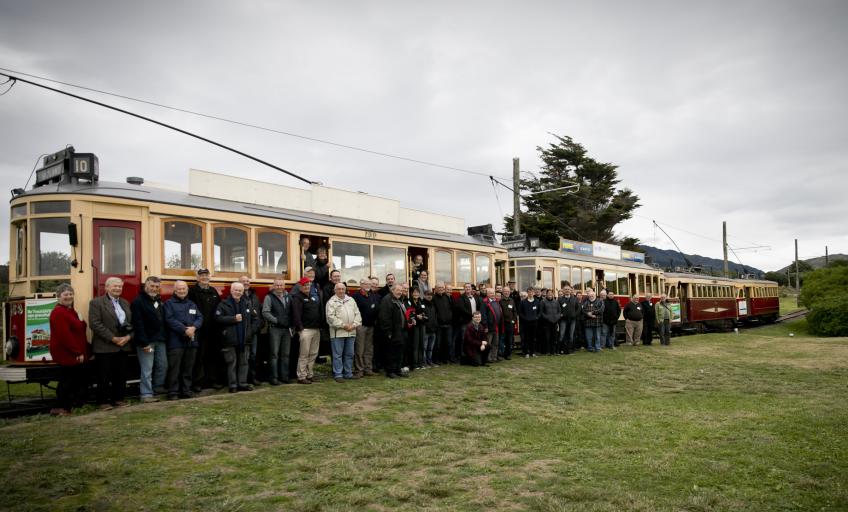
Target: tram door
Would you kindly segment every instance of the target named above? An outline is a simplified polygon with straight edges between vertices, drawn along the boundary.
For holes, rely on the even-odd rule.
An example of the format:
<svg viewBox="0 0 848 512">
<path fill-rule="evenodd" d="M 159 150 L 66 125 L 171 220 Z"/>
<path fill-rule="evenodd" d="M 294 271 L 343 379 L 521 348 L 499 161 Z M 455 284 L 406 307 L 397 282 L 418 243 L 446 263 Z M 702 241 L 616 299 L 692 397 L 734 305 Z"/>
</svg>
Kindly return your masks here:
<svg viewBox="0 0 848 512">
<path fill-rule="evenodd" d="M 131 302 L 141 289 L 141 253 L 140 222 L 95 219 L 93 223 L 93 247 L 94 297 L 99 296 L 105 293 L 105 282 L 110 277 L 120 277 L 124 282 L 122 296 Z"/>
</svg>

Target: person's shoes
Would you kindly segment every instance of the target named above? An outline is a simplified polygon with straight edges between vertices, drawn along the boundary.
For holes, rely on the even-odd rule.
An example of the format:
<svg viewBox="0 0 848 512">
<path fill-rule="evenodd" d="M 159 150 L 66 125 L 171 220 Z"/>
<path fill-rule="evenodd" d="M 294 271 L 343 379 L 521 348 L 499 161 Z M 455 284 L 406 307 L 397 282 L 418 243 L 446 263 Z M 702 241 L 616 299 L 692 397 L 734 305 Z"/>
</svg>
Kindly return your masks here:
<svg viewBox="0 0 848 512">
<path fill-rule="evenodd" d="M 160 399 L 153 396 L 149 396 L 151 397 L 142 397 L 140 401 L 142 402 L 140 403 L 155 403 L 160 401 Z"/>
<path fill-rule="evenodd" d="M 356 374 L 354 374 L 349 377 L 345 377 L 346 379 L 353 380 L 357 380 L 361 378 L 361 376 Z"/>
<path fill-rule="evenodd" d="M 538 357 L 537 354 L 532 354 L 533 359 L 534 358 Z"/>
<path fill-rule="evenodd" d="M 238 386 L 238 390 L 241 391 L 252 391 L 254 390 L 254 386 L 250 384 L 248 384 L 244 386 Z"/>
<path fill-rule="evenodd" d="M 441 366 L 440 365 L 435 363 L 433 363 L 432 362 L 431 367 L 437 368 Z"/>
<path fill-rule="evenodd" d="M 183 399 L 190 399 L 194 397 L 194 393 L 190 392 L 186 392 L 179 395 L 180 398 Z"/>
<path fill-rule="evenodd" d="M 216 390 L 220 390 L 224 388 L 225 386 L 219 383 L 218 383 L 213 386 L 213 388 Z"/>
<path fill-rule="evenodd" d="M 273 379 L 269 381 L 269 384 L 273 386 L 277 386 L 281 383 L 278 380 L 274 379 Z"/>
<path fill-rule="evenodd" d="M 167 393 L 167 389 L 163 388 L 155 388 L 154 390 L 154 394 L 159 395 L 163 395 Z"/>
<path fill-rule="evenodd" d="M 237 387 L 232 387 L 230 388 L 229 389 L 229 393 L 235 393 L 239 390 L 238 389 Z"/>
<path fill-rule="evenodd" d="M 98 407 L 99 410 L 104 411 L 109 411 L 114 409 L 114 407 L 110 404 L 99 404 Z"/>
<path fill-rule="evenodd" d="M 310 384 L 315 382 L 315 379 L 312 377 L 307 377 L 306 380 L 308 380 Z"/>
<path fill-rule="evenodd" d="M 291 379 L 284 379 L 279 382 L 282 384 L 291 384 Z"/>
<path fill-rule="evenodd" d="M 371 370 L 367 370 L 364 372 L 364 376 L 373 376 L 377 374 L 373 371 Z"/>
<path fill-rule="evenodd" d="M 312 384 L 312 381 L 311 381 L 307 379 L 299 379 L 297 380 L 298 384 Z"/>
<path fill-rule="evenodd" d="M 117 408 L 129 407 L 127 406 L 131 405 L 127 402 L 123 400 L 118 400 L 120 401 L 113 402 L 112 405 Z"/>
<path fill-rule="evenodd" d="M 68 416 L 72 414 L 69 410 L 62 408 L 54 408 L 49 411 L 50 415 L 55 416 Z"/>
<path fill-rule="evenodd" d="M 400 375 L 396 373 L 389 373 L 385 376 L 388 378 L 393 379 L 400 378 Z"/>
<path fill-rule="evenodd" d="M 511 360 L 511 356 L 506 356 L 505 355 L 504 360 Z"/>
<path fill-rule="evenodd" d="M 202 387 L 200 386 L 193 386 L 192 385 L 191 390 L 194 393 L 198 393 L 202 392 Z"/>
<path fill-rule="evenodd" d="M 530 358 L 530 355 L 529 354 L 525 354 L 524 357 L 526 358 Z"/>
<path fill-rule="evenodd" d="M 179 395 L 174 393 L 175 394 L 169 393 L 167 397 L 168 400 L 177 400 L 179 397 Z"/>
<path fill-rule="evenodd" d="M 409 376 L 410 376 L 408 372 L 404 372 L 402 371 L 399 375 L 398 373 L 398 377 L 405 378 L 409 378 Z"/>
</svg>

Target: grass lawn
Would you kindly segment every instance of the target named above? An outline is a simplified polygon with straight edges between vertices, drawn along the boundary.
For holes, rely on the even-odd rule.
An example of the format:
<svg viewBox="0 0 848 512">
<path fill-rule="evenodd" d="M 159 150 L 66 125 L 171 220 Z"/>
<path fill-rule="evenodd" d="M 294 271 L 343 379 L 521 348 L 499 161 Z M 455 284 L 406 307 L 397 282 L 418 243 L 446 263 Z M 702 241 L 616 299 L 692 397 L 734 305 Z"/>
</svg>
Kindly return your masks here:
<svg viewBox="0 0 848 512">
<path fill-rule="evenodd" d="M 730 333 L 673 338 L 671 347 L 620 347 L 616 352 L 512 360 L 486 368 L 445 367 L 417 372 L 411 379 L 393 380 L 377 377 L 341 384 L 329 381 L 310 386 L 262 387 L 252 393 L 214 395 L 187 401 L 142 405 L 106 412 L 89 412 L 66 418 L 34 417 L 0 423 L 0 466 L 6 482 L 0 508 L 20 510 L 200 510 L 208 511 L 327 510 L 570 510 L 607 511 L 848 510 L 848 339 L 809 338 L 803 321 Z"/>
<path fill-rule="evenodd" d="M 797 300 L 797 296 L 790 296 L 786 297 L 779 297 L 779 315 L 785 315 L 791 312 L 803 309 L 803 306 L 799 306 Z"/>
</svg>

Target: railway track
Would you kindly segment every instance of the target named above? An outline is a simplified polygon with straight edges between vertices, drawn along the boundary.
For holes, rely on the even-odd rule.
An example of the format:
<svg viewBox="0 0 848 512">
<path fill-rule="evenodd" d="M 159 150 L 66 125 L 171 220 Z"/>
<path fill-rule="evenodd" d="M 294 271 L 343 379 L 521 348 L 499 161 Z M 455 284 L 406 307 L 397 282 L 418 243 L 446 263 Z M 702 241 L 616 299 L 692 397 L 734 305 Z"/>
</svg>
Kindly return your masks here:
<svg viewBox="0 0 848 512">
<path fill-rule="evenodd" d="M 794 311 L 780 317 L 775 321 L 776 323 L 795 319 L 804 317 L 808 313 L 808 309 L 802 309 L 800 310 Z"/>
</svg>

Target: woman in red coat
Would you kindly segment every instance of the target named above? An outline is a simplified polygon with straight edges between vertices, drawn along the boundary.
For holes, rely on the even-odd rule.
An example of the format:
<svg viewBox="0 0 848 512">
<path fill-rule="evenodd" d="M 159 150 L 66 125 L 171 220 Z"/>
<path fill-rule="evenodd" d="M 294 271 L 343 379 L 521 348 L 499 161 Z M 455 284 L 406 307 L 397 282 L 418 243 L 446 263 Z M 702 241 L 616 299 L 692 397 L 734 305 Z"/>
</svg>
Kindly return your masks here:
<svg viewBox="0 0 848 512">
<path fill-rule="evenodd" d="M 73 405 L 82 403 L 87 386 L 88 377 L 85 364 L 90 358 L 91 351 L 86 336 L 86 324 L 80 317 L 73 307 L 74 297 L 74 289 L 68 284 L 60 284 L 56 291 L 58 303 L 50 314 L 50 351 L 53 361 L 61 366 L 62 374 L 57 387 L 57 396 L 59 407 L 51 410 L 51 414 L 60 416 L 69 415 Z"/>
</svg>

